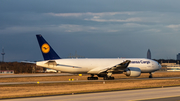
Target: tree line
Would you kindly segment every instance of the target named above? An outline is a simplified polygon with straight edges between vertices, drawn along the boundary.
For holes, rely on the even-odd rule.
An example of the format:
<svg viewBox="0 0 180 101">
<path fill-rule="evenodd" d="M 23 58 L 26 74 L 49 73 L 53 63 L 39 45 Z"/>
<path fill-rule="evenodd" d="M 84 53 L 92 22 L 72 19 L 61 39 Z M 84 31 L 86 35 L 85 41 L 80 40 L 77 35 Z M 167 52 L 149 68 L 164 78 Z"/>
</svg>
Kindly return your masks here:
<svg viewBox="0 0 180 101">
<path fill-rule="evenodd" d="M 14 72 L 15 74 L 20 73 L 33 73 L 41 71 L 43 71 L 43 68 L 41 67 L 36 67 L 36 65 L 34 64 L 27 63 L 13 62 L 0 62 L 0 70 L 14 70 Z"/>
</svg>

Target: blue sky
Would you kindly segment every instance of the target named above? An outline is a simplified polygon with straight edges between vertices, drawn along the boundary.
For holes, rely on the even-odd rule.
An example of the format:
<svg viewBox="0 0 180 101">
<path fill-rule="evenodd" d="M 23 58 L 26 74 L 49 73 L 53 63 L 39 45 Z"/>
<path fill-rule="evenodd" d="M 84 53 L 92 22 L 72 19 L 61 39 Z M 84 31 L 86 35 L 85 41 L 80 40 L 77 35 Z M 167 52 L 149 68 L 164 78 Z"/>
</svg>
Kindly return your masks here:
<svg viewBox="0 0 180 101">
<path fill-rule="evenodd" d="M 180 53 L 180 46 L 179 48 L 180 38 L 180 1 L 176 0 L 1 0 L 0 7 L 0 48 L 5 47 L 5 61 L 17 61 L 26 60 L 35 61 L 43 59 L 35 36 L 37 34 L 42 34 L 43 36 L 60 56 L 60 57 L 65 58 L 77 51 L 78 54 L 87 58 L 111 58 L 122 57 L 127 58 L 131 57 L 136 58 L 146 58 L 147 50 L 150 49 L 152 54 L 152 59 L 176 59 L 176 54 Z"/>
</svg>

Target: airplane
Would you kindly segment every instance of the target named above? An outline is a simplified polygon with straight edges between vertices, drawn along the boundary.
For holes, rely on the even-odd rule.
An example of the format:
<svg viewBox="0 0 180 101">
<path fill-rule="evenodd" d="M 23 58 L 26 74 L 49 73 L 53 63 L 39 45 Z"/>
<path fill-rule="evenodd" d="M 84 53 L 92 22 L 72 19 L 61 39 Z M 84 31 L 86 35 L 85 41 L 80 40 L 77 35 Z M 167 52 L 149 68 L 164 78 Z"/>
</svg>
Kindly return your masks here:
<svg viewBox="0 0 180 101">
<path fill-rule="evenodd" d="M 149 78 L 152 78 L 152 73 L 160 69 L 161 67 L 161 65 L 157 62 L 153 60 L 149 59 L 141 58 L 80 58 L 64 59 L 60 58 L 57 54 L 53 49 L 42 36 L 43 35 L 38 34 L 36 35 L 40 48 L 40 49 L 44 58 L 44 61 L 40 61 L 36 62 L 36 65 L 39 66 L 56 70 L 63 72 L 77 74 L 89 74 L 92 76 L 88 77 L 87 76 L 87 80 L 98 80 L 98 78 L 99 77 L 103 77 L 104 80 L 113 80 L 112 74 L 119 74 L 123 73 L 127 76 L 132 77 L 138 77 L 142 74 L 140 73 L 150 73 Z M 99 76 L 97 77 L 93 77 L 96 75 Z"/>
</svg>

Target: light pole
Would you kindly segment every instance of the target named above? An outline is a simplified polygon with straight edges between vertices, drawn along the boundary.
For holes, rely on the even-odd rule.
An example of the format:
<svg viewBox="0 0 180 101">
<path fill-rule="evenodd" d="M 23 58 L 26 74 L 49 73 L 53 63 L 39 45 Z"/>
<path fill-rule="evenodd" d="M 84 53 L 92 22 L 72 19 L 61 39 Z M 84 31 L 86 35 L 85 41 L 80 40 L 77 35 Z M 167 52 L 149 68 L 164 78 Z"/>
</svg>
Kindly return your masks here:
<svg viewBox="0 0 180 101">
<path fill-rule="evenodd" d="M 2 62 L 4 62 L 4 57 L 5 53 L 4 50 L 4 46 L 2 49 L 2 54 L 1 52 L 2 58 Z"/>
</svg>

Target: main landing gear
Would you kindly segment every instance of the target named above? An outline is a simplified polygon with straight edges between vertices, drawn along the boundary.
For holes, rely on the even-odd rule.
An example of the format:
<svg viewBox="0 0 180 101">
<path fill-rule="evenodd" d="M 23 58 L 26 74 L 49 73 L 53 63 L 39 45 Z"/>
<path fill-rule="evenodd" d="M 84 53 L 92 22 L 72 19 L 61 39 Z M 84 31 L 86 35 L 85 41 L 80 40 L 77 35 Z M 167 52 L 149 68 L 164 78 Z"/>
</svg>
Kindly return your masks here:
<svg viewBox="0 0 180 101">
<path fill-rule="evenodd" d="M 87 77 L 87 80 L 98 80 L 98 78 L 99 77 L 103 77 L 104 80 L 114 80 L 114 77 L 113 77 L 106 75 L 97 75 L 99 76 L 97 77 L 94 77 L 94 74 L 91 74 L 91 77 Z"/>
<path fill-rule="evenodd" d="M 152 73 L 150 71 L 149 75 L 150 73 L 149 78 L 153 78 L 152 75 Z"/>
<path fill-rule="evenodd" d="M 109 76 L 111 77 L 105 76 L 104 77 L 103 76 L 104 80 L 114 80 L 114 77 Z"/>
<path fill-rule="evenodd" d="M 103 76 L 104 80 L 114 80 L 114 77 L 111 77 L 112 73 L 113 72 L 108 72 L 106 76 L 105 74 L 104 78 Z"/>
<path fill-rule="evenodd" d="M 94 77 L 94 74 L 91 74 L 91 77 L 86 78 L 89 80 L 98 80 L 98 77 Z"/>
</svg>

